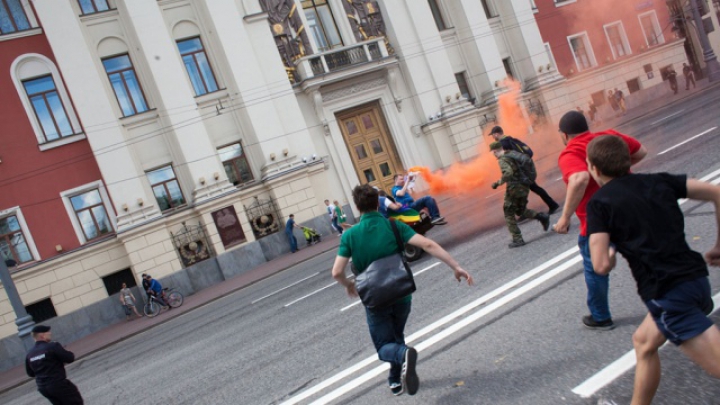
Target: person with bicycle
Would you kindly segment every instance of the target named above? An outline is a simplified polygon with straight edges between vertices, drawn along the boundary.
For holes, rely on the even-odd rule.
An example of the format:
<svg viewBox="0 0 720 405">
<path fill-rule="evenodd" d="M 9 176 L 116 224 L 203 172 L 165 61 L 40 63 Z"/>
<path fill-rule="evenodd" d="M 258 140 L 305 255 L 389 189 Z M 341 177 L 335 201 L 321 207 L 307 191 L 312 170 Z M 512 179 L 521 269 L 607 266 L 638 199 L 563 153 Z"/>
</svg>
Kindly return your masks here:
<svg viewBox="0 0 720 405">
<path fill-rule="evenodd" d="M 161 305 L 165 307 L 169 310 L 171 307 L 167 301 L 165 297 L 165 293 L 162 286 L 159 281 L 158 281 L 147 274 L 143 274 L 143 286 L 148 286 L 146 290 L 148 296 L 152 295 Z"/>
</svg>

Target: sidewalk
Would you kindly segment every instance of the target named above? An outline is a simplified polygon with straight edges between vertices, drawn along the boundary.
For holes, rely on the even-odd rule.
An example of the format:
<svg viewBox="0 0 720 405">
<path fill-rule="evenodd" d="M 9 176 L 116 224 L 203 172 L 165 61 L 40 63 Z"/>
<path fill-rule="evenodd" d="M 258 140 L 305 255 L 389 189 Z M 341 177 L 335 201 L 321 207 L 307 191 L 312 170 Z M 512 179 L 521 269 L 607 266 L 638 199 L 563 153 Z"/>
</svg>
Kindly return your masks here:
<svg viewBox="0 0 720 405">
<path fill-rule="evenodd" d="M 182 306 L 171 310 L 161 312 L 157 317 L 151 318 L 146 317 L 133 319 L 129 322 L 124 321 L 120 322 L 64 346 L 74 353 L 77 360 L 138 334 L 152 327 L 169 321 L 174 318 L 264 279 L 325 252 L 333 250 L 339 245 L 340 238 L 335 234 L 330 234 L 321 242 L 313 246 L 302 248 L 294 254 L 286 254 L 259 266 L 247 272 L 186 297 Z M 24 364 L 0 373 L 0 393 L 7 391 L 24 383 L 31 380 L 25 373 Z M 330 281 L 330 273 L 328 268 L 327 276 Z"/>
<path fill-rule="evenodd" d="M 612 128 L 629 123 L 643 116 L 652 111 L 684 100 L 708 89 L 720 85 L 720 82 L 710 83 L 707 78 L 696 81 L 696 87 L 689 90 L 684 90 L 684 79 L 680 78 L 678 83 L 679 87 L 678 93 L 674 94 L 670 91 L 668 97 L 659 97 L 654 99 L 639 106 L 628 108 L 626 114 L 599 122 L 591 125 L 591 131 L 596 131 L 601 129 Z M 669 84 L 665 83 L 660 85 L 665 85 L 669 88 Z"/>
</svg>

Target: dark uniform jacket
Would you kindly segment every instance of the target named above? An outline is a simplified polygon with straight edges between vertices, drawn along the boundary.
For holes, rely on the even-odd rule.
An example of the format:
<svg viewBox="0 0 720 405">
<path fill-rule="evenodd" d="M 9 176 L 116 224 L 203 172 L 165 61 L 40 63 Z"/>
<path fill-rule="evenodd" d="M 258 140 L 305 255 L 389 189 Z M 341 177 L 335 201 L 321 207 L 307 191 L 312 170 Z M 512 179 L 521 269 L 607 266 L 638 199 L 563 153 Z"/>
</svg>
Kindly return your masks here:
<svg viewBox="0 0 720 405">
<path fill-rule="evenodd" d="M 61 344 L 57 342 L 51 342 L 37 341 L 34 347 L 30 349 L 26 357 L 26 371 L 27 375 L 36 379 L 36 383 L 38 387 L 47 387 L 67 379 L 64 364 L 73 362 L 76 359 L 73 353 L 63 348 Z"/>
</svg>

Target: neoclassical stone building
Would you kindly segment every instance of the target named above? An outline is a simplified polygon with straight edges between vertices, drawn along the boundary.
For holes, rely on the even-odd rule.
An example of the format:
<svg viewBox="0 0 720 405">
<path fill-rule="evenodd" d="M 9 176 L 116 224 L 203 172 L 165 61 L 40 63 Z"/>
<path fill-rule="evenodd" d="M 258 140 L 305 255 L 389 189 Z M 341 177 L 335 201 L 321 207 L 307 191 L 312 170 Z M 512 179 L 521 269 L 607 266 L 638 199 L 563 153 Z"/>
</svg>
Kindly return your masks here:
<svg viewBox="0 0 720 405">
<path fill-rule="evenodd" d="M 79 338 L 123 317 L 115 296 L 122 281 L 134 287 L 145 272 L 181 288 L 187 295 L 240 273 L 289 251 L 282 229 L 289 215 L 327 234 L 330 230 L 323 199 L 338 199 L 350 213 L 351 187 L 364 182 L 390 189 L 393 174 L 418 164 L 436 170 L 477 156 L 483 128 L 493 124 L 504 80 L 511 75 L 521 86 L 520 104 L 525 114 L 554 119 L 588 96 L 577 91 L 597 84 L 598 80 L 562 76 L 536 20 L 544 7 L 558 7 L 564 2 L 549 0 L 382 0 L 1 0 L 0 9 L 11 18 L 0 19 L 0 88 L 5 108 L 0 113 L 0 254 L 19 263 L 11 271 L 24 305 L 37 320 L 52 324 L 65 341 Z M 22 359 L 14 313 L 3 290 L 0 295 L 0 370 Z M 628 69 L 642 69 L 641 57 L 619 70 L 607 66 L 599 73 L 609 88 Z M 651 55 L 669 63 L 682 62 L 682 51 L 670 41 Z M 649 88 L 663 80 L 643 84 Z"/>
</svg>

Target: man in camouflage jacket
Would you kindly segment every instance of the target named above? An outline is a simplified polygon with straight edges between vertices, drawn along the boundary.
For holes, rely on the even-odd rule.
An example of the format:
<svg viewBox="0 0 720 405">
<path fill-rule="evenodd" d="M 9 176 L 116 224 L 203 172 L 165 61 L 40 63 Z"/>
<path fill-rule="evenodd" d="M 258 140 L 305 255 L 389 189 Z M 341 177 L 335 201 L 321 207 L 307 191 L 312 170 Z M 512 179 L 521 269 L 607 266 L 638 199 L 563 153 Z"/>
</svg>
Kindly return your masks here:
<svg viewBox="0 0 720 405">
<path fill-rule="evenodd" d="M 503 208 L 506 222 L 509 231 L 512 237 L 512 241 L 508 246 L 512 248 L 523 246 L 525 244 L 520 230 L 517 224 L 516 216 L 523 218 L 534 219 L 538 220 L 542 225 L 545 232 L 549 227 L 549 216 L 546 214 L 527 209 L 529 186 L 527 177 L 523 175 L 519 167 L 518 162 L 520 157 L 512 155 L 520 152 L 510 151 L 504 151 L 501 143 L 496 141 L 490 144 L 490 150 L 498 160 L 502 174 L 502 178 L 491 185 L 494 190 L 501 184 L 507 184 Z"/>
</svg>

